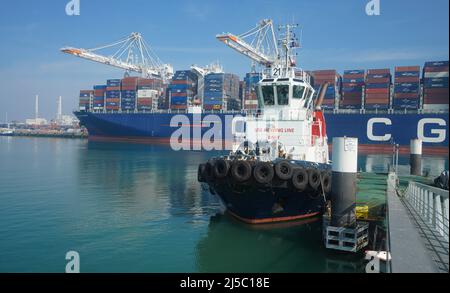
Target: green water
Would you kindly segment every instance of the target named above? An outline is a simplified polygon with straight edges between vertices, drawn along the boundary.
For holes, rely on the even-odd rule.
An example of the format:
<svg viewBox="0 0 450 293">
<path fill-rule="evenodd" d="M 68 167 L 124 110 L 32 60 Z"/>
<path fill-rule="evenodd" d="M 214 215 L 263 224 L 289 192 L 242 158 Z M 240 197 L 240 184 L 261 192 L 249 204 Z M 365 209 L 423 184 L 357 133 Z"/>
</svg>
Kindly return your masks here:
<svg viewBox="0 0 450 293">
<path fill-rule="evenodd" d="M 196 179 L 197 164 L 208 159 L 214 153 L 198 152 L 173 152 L 167 147 L 142 145 L 89 143 L 83 140 L 36 138 L 0 137 L 0 272 L 64 272 L 66 263 L 65 254 L 72 249 L 80 254 L 80 267 L 82 272 L 343 272 L 360 272 L 364 270 L 364 262 L 361 255 L 347 255 L 324 250 L 322 243 L 320 221 L 286 226 L 265 226 L 257 227 L 245 225 L 221 213 L 222 209 L 218 199 L 201 188 Z M 360 168 L 369 167 L 379 171 L 385 167 L 385 156 L 377 157 L 361 156 Z M 448 158 L 432 158 L 443 161 L 448 166 Z"/>
</svg>

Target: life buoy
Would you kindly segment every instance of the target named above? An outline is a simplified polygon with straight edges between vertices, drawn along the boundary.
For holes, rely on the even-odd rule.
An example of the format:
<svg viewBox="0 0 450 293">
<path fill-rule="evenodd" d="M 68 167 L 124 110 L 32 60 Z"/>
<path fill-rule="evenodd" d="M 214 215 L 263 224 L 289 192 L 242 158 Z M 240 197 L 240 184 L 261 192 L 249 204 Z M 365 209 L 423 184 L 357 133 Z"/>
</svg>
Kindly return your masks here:
<svg viewBox="0 0 450 293">
<path fill-rule="evenodd" d="M 214 172 L 214 176 L 219 179 L 225 178 L 227 176 L 229 169 L 229 163 L 227 160 L 223 159 L 220 159 L 215 162 L 213 172 Z"/>
<path fill-rule="evenodd" d="M 274 176 L 274 172 L 273 168 L 271 164 L 267 162 L 258 162 L 255 167 L 253 171 L 253 175 L 256 181 L 257 182 L 261 184 L 266 184 L 272 181 L 272 180 Z"/>
<path fill-rule="evenodd" d="M 330 194 L 331 190 L 331 185 L 332 187 L 331 180 L 331 176 L 330 172 L 324 171 L 322 173 L 322 181 L 323 187 L 322 187 L 325 194 Z"/>
<path fill-rule="evenodd" d="M 198 167 L 198 172 L 197 176 L 198 182 L 206 182 L 204 175 L 206 166 L 204 165 L 206 164 L 200 164 Z"/>
<path fill-rule="evenodd" d="M 232 166 L 231 170 L 231 174 L 234 180 L 241 183 L 246 181 L 250 179 L 252 174 L 252 168 L 249 162 L 240 160 L 233 163 Z"/>
<path fill-rule="evenodd" d="M 284 161 L 279 161 L 275 166 L 275 173 L 279 179 L 284 180 L 289 180 L 292 178 L 293 168 L 291 164 L 287 161 L 283 160 Z"/>
<path fill-rule="evenodd" d="M 320 176 L 320 172 L 316 169 L 311 168 L 311 169 L 308 170 L 308 177 L 309 185 L 313 190 L 317 191 L 319 188 L 321 184 Z"/>
<path fill-rule="evenodd" d="M 303 191 L 307 188 L 308 182 L 308 175 L 307 171 L 303 168 L 298 168 L 294 169 L 292 177 L 292 183 L 294 187 L 297 191 Z"/>
</svg>

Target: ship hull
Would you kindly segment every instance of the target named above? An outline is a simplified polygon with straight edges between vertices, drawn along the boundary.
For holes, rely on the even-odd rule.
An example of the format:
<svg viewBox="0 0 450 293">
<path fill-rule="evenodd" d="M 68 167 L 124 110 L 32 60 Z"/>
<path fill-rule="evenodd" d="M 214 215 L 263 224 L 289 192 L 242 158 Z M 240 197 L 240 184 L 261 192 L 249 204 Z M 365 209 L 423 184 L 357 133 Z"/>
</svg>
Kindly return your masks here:
<svg viewBox="0 0 450 293">
<path fill-rule="evenodd" d="M 306 192 L 296 192 L 287 188 L 259 188 L 256 186 L 247 186 L 234 188 L 228 185 L 215 186 L 214 191 L 221 199 L 229 213 L 236 218 L 249 224 L 261 224 L 299 220 L 313 217 L 322 214 L 324 209 L 324 201 L 323 197 L 317 194 Z"/>
<path fill-rule="evenodd" d="M 214 138 L 224 140 L 223 147 L 228 149 L 231 144 L 226 141 L 231 131 L 231 120 L 238 115 L 243 117 L 243 114 L 206 114 L 196 115 L 192 114 L 162 113 L 105 113 L 75 112 L 81 124 L 87 128 L 90 140 L 139 143 L 170 143 L 170 139 L 174 137 L 180 129 L 189 128 L 187 137 L 192 141 L 190 147 L 195 149 L 200 146 L 204 137 L 212 127 L 218 127 L 221 133 L 220 137 L 216 136 Z M 448 154 L 448 113 L 437 114 L 342 114 L 324 113 L 327 125 L 327 134 L 329 138 L 346 136 L 359 138 L 360 151 L 375 152 L 392 152 L 392 143 L 400 144 L 400 152 L 408 152 L 411 139 L 422 138 L 424 146 L 424 154 Z"/>
</svg>

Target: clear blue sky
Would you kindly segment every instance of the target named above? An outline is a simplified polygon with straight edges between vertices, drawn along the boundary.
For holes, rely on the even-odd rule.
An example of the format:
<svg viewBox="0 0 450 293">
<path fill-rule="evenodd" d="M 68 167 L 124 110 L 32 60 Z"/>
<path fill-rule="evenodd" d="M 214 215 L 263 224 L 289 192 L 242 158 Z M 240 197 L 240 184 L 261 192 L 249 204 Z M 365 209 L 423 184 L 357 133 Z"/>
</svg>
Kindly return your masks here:
<svg viewBox="0 0 450 293">
<path fill-rule="evenodd" d="M 88 48 L 114 41 L 134 31 L 141 32 L 163 61 L 174 65 L 175 69 L 186 69 L 192 64 L 206 65 L 218 59 L 227 71 L 242 75 L 249 70 L 250 62 L 216 40 L 215 35 L 222 32 L 242 33 L 254 25 L 262 18 L 272 18 L 277 23 L 296 21 L 303 26 L 303 49 L 299 51 L 298 65 L 306 69 L 343 69 L 392 67 L 399 65 L 422 65 L 427 60 L 449 60 L 449 0 L 381 0 L 381 15 L 369 17 L 365 13 L 365 5 L 370 0 L 293 0 L 289 1 L 209 0 L 158 1 L 148 0 L 107 1 L 103 0 L 81 0 L 81 15 L 69 17 L 65 13 L 65 5 L 70 0 L 44 0 L 40 1 L 17 0 L 2 2 L 0 12 L 0 121 L 4 121 L 6 111 L 11 119 L 23 119 L 34 116 L 34 94 L 40 94 L 41 116 L 51 119 L 55 116 L 57 95 L 63 96 L 63 112 L 69 113 L 76 108 L 78 91 L 84 88 L 89 89 L 95 84 L 103 84 L 107 78 L 121 78 L 122 71 L 59 53 L 59 48 L 68 45 Z"/>
</svg>

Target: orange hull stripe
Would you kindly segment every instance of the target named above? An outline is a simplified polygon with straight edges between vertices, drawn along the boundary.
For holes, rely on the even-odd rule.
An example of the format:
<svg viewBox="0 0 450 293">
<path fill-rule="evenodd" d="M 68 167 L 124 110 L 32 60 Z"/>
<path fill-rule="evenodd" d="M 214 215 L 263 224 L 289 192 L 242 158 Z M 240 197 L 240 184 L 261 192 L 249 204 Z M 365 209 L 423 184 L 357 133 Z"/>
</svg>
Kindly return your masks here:
<svg viewBox="0 0 450 293">
<path fill-rule="evenodd" d="M 231 215 L 244 222 L 250 224 L 257 224 L 272 223 L 290 221 L 308 218 L 316 216 L 320 214 L 319 212 L 303 215 L 296 216 L 280 217 L 271 218 L 263 219 L 249 219 L 241 217 L 229 210 L 227 210 Z"/>
</svg>

